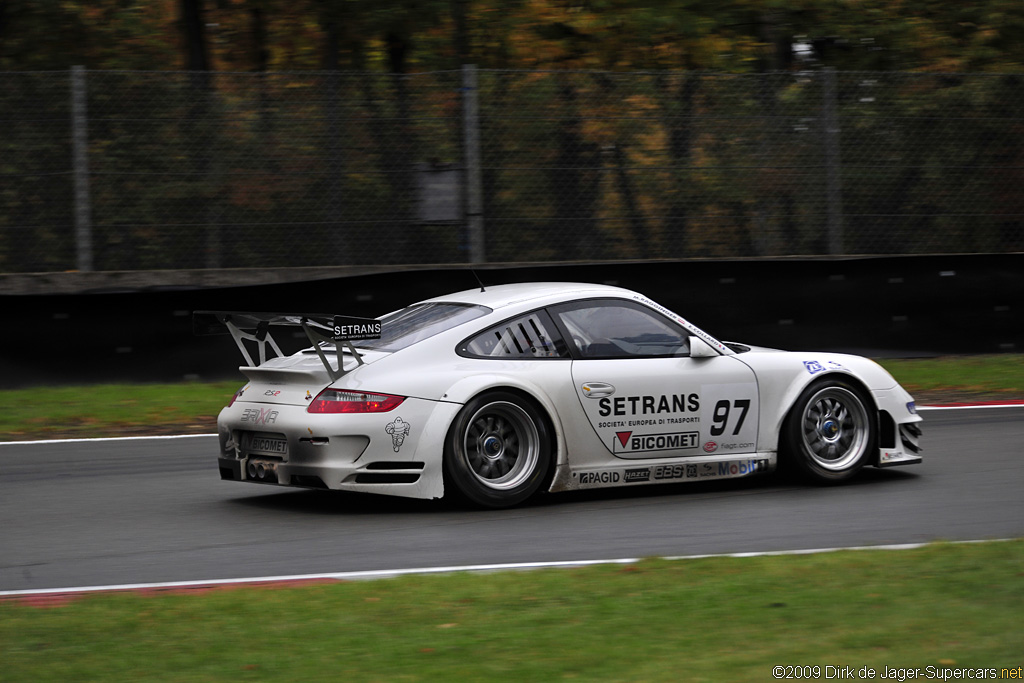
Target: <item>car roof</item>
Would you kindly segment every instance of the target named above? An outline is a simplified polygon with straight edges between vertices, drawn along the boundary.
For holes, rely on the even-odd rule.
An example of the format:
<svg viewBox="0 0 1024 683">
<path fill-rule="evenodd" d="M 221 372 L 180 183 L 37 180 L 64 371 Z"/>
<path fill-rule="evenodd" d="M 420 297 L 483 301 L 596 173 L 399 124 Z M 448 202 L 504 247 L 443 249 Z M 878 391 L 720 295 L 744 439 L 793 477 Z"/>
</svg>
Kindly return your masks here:
<svg viewBox="0 0 1024 683">
<path fill-rule="evenodd" d="M 516 304 L 546 305 L 562 301 L 581 298 L 601 297 L 632 298 L 636 293 L 616 286 L 570 282 L 535 282 L 487 286 L 482 289 L 471 289 L 430 299 L 420 303 L 435 302 L 452 302 L 481 305 L 496 309 Z"/>
</svg>

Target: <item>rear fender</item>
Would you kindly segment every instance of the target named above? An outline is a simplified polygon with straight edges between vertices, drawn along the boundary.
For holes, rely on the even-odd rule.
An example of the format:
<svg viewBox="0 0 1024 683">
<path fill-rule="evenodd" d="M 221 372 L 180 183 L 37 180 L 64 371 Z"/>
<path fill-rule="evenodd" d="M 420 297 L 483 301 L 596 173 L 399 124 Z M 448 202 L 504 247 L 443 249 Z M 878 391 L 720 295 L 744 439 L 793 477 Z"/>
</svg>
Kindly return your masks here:
<svg viewBox="0 0 1024 683">
<path fill-rule="evenodd" d="M 521 377 L 497 374 L 478 374 L 459 380 L 441 397 L 442 401 L 464 404 L 476 396 L 488 390 L 510 389 L 525 395 L 534 401 L 547 416 L 553 429 L 555 440 L 555 465 L 559 466 L 566 462 L 564 430 L 559 414 L 553 402 L 539 386 Z M 450 427 L 451 420 L 445 429 Z"/>
</svg>

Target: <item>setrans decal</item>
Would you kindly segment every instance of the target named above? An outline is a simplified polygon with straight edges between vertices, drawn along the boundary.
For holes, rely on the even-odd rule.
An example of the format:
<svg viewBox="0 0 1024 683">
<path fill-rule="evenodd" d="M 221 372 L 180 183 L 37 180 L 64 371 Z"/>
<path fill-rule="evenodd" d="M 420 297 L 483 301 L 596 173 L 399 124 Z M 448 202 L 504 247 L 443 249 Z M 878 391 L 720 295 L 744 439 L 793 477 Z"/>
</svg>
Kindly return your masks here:
<svg viewBox="0 0 1024 683">
<path fill-rule="evenodd" d="M 573 472 L 572 476 L 576 478 L 580 487 L 600 487 L 613 486 L 622 483 L 655 482 L 732 478 L 764 473 L 769 470 L 769 459 L 743 459 L 738 460 L 708 463 L 678 464 L 669 464 L 638 468 L 629 468 L 622 470 L 608 470 Z"/>
<path fill-rule="evenodd" d="M 602 417 L 617 416 L 655 415 L 671 413 L 697 412 L 700 408 L 699 394 L 693 393 L 686 394 L 682 393 L 669 396 L 665 395 L 655 396 L 651 395 L 607 397 L 600 398 L 598 404 L 598 415 Z"/>
<path fill-rule="evenodd" d="M 590 399 L 583 402 L 587 415 L 603 443 L 617 456 L 627 458 L 647 453 L 675 451 L 682 455 L 698 454 L 702 447 L 706 453 L 723 452 L 739 453 L 753 451 L 758 427 L 757 385 L 752 382 L 708 383 L 676 392 L 599 396 L 586 392 L 590 384 L 583 384 L 583 393 Z"/>
<path fill-rule="evenodd" d="M 335 341 L 355 341 L 380 339 L 382 329 L 380 320 L 345 316 L 335 316 L 333 322 L 333 337 Z"/>
</svg>

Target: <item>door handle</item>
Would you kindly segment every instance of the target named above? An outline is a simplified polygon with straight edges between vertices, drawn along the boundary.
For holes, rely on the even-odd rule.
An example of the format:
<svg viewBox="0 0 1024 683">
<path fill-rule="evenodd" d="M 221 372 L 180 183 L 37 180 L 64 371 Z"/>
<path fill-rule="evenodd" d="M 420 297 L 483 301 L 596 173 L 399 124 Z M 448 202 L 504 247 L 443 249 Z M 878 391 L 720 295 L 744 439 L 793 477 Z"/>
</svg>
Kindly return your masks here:
<svg viewBox="0 0 1024 683">
<path fill-rule="evenodd" d="M 602 382 L 586 382 L 582 384 L 581 388 L 584 395 L 589 398 L 597 398 L 609 396 L 615 393 L 615 389 L 613 385 Z"/>
</svg>

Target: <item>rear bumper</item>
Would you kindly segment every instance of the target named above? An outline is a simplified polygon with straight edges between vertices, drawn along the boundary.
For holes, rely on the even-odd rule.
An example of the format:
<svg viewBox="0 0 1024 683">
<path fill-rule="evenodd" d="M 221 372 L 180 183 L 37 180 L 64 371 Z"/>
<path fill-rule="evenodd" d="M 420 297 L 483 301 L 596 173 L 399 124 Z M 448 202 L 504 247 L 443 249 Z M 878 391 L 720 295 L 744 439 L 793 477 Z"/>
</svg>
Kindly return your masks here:
<svg viewBox="0 0 1024 683">
<path fill-rule="evenodd" d="M 428 499 L 443 497 L 442 467 L 443 443 L 449 425 L 461 405 L 409 398 L 391 412 L 371 414 L 309 414 L 304 405 L 258 404 L 238 402 L 222 411 L 218 419 L 219 444 L 218 467 L 222 479 L 274 486 L 369 492 Z M 283 443 L 282 452 L 250 451 L 248 445 L 257 440 Z M 253 415 L 262 415 L 261 422 L 254 422 Z"/>
<path fill-rule="evenodd" d="M 349 488 L 346 484 L 403 484 L 407 485 L 418 484 L 427 465 L 423 462 L 392 462 L 372 463 L 358 468 L 322 466 L 299 466 L 265 459 L 258 454 L 246 457 L 218 457 L 218 463 L 221 479 L 282 486 L 317 489 L 340 489 Z M 332 488 L 327 482 L 340 482 Z"/>
</svg>

